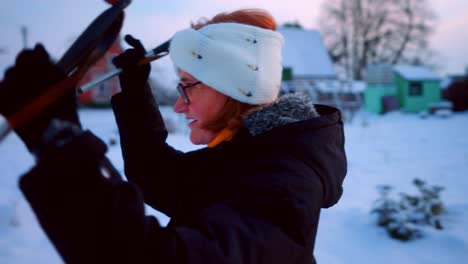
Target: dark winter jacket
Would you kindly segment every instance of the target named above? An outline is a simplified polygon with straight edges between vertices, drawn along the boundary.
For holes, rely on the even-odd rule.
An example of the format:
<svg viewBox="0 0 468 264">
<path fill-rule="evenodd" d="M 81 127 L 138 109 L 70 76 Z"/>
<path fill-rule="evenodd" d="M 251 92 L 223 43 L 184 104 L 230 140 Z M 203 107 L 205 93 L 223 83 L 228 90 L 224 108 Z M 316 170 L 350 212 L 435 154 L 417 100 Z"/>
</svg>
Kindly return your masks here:
<svg viewBox="0 0 468 264">
<path fill-rule="evenodd" d="M 160 114 L 152 101 L 148 104 L 141 104 L 141 100 L 118 95 L 113 97 L 113 106 L 120 132 L 127 182 L 120 180 L 104 157 L 105 146 L 88 132 L 64 146 L 52 151 L 30 172 L 22 178 L 21 187 L 44 229 L 66 262 L 75 263 L 109 262 L 128 263 L 314 263 L 313 251 L 320 210 L 337 203 L 342 191 L 341 187 L 346 171 L 343 130 L 339 110 L 325 106 L 312 106 L 293 96 L 249 116 L 245 121 L 246 126 L 231 141 L 222 143 L 216 147 L 183 153 L 166 144 L 167 132 Z M 144 216 L 143 201 L 172 218 L 167 228 L 162 228 L 153 217 Z"/>
</svg>

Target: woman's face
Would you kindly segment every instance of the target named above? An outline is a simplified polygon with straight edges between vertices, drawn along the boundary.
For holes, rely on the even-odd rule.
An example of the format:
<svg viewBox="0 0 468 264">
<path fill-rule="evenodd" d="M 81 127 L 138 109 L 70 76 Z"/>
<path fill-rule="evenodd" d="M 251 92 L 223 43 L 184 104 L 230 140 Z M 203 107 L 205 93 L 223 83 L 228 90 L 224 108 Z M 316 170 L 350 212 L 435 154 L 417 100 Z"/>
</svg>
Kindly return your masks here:
<svg viewBox="0 0 468 264">
<path fill-rule="evenodd" d="M 191 130 L 190 137 L 191 142 L 196 145 L 207 144 L 215 137 L 218 131 L 212 131 L 203 128 L 206 124 L 214 120 L 225 104 L 228 98 L 227 96 L 202 83 L 184 89 L 184 90 L 190 102 L 187 105 L 179 94 L 179 96 L 173 108 L 176 113 L 185 113 L 186 119 L 190 120 L 189 126 Z M 180 82 L 182 86 L 187 86 L 198 82 L 198 80 L 188 73 L 181 70 L 179 72 Z"/>
</svg>

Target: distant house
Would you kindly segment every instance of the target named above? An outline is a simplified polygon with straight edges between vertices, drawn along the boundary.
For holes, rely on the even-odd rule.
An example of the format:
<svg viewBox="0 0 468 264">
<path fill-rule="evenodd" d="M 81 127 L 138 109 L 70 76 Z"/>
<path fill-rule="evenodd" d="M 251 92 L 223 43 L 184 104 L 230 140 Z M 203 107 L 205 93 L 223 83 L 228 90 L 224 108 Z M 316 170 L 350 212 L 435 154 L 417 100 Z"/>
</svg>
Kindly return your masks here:
<svg viewBox="0 0 468 264">
<path fill-rule="evenodd" d="M 117 76 L 106 81 L 102 82 L 95 87 L 87 91 L 80 95 L 79 100 L 80 103 L 86 105 L 101 106 L 105 106 L 110 104 L 110 99 L 116 92 L 120 91 L 120 87 L 119 82 Z M 120 44 L 120 36 L 117 39 L 101 59 L 96 62 L 88 71 L 84 77 L 79 84 L 79 86 L 85 84 L 99 76 L 115 68 L 112 63 L 112 58 L 123 52 L 123 50 Z"/>
<path fill-rule="evenodd" d="M 382 64 L 374 65 L 367 65 L 364 75 L 364 79 L 367 84 L 367 86 L 364 92 L 364 106 L 367 111 L 375 113 L 383 113 L 394 109 L 399 107 L 397 100 L 396 94 L 397 94 L 395 85 L 394 84 L 394 70 L 392 65 Z"/>
<path fill-rule="evenodd" d="M 282 93 L 296 92 L 306 92 L 314 103 L 331 105 L 339 108 L 350 116 L 361 106 L 361 95 L 364 83 L 338 80 L 338 76 L 333 63 L 325 46 L 323 40 L 319 31 L 288 27 L 277 28 L 285 39 L 285 43 L 283 47 L 283 80 L 281 90 Z"/>
<path fill-rule="evenodd" d="M 448 81 L 446 80 L 442 87 L 443 87 L 442 97 L 452 103 L 453 111 L 463 111 L 468 109 L 468 73 L 465 75 L 452 75 L 447 77 Z"/>
<path fill-rule="evenodd" d="M 448 88 L 453 84 L 457 82 L 465 81 L 468 80 L 468 71 L 466 75 L 457 74 L 445 76 L 441 81 L 441 89 L 444 90 Z"/>
<path fill-rule="evenodd" d="M 365 79 L 367 83 L 367 87 L 364 94 L 365 107 L 369 112 L 380 113 L 399 108 L 407 112 L 415 112 L 426 111 L 432 103 L 438 103 L 441 99 L 441 89 L 440 85 L 441 79 L 432 71 L 428 68 L 423 66 L 401 65 L 392 66 L 390 65 L 370 65 L 366 70 Z"/>
<path fill-rule="evenodd" d="M 422 66 L 399 65 L 394 68 L 395 76 L 395 85 L 397 92 L 397 96 L 399 104 L 402 110 L 409 112 L 416 112 L 428 110 L 429 104 L 439 102 L 441 99 L 441 89 L 440 85 L 441 79 L 434 72 L 427 68 Z"/>
<path fill-rule="evenodd" d="M 328 80 L 337 80 L 337 75 L 330 57 L 325 47 L 319 31 L 317 30 L 310 30 L 295 28 L 284 27 L 278 28 L 278 32 L 282 34 L 285 40 L 283 48 L 283 79 L 282 92 L 301 91 L 309 91 L 316 89 L 317 82 Z"/>
<path fill-rule="evenodd" d="M 285 42 L 283 49 L 283 67 L 291 69 L 292 73 L 292 79 L 313 80 L 323 80 L 336 79 L 337 75 L 330 57 L 325 47 L 319 31 L 317 30 L 309 30 L 294 28 L 278 28 L 278 31 L 284 36 Z"/>
</svg>

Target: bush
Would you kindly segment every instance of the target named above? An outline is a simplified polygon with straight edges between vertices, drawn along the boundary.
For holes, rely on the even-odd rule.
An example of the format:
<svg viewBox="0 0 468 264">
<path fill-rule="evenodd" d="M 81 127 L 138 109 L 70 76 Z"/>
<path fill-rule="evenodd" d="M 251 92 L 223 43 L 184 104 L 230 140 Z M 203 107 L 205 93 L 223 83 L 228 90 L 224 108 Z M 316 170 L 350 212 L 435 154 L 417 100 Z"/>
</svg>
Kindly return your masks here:
<svg viewBox="0 0 468 264">
<path fill-rule="evenodd" d="M 440 217 L 446 211 L 440 197 L 440 192 L 445 188 L 438 186 L 430 186 L 420 179 L 415 179 L 413 182 L 419 192 L 417 195 L 411 195 L 404 193 L 400 193 L 400 200 L 393 199 L 390 194 L 393 188 L 388 185 L 377 186 L 380 196 L 374 203 L 372 213 L 377 214 L 377 225 L 385 228 L 391 237 L 399 240 L 406 241 L 423 236 L 421 228 L 424 226 L 431 226 L 437 229 L 443 229 Z"/>
</svg>

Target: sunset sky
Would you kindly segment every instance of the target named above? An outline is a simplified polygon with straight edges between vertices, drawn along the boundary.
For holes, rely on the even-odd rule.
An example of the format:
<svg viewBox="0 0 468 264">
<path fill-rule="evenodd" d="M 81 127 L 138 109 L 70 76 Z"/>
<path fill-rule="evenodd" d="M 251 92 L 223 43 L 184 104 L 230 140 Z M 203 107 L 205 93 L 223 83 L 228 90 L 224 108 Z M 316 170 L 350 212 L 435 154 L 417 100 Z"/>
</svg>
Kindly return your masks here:
<svg viewBox="0 0 468 264">
<path fill-rule="evenodd" d="M 156 46 L 173 35 L 175 31 L 187 27 L 191 21 L 195 21 L 202 17 L 211 17 L 217 13 L 224 11 L 230 11 L 241 8 L 263 8 L 273 14 L 279 24 L 286 22 L 297 21 L 308 29 L 318 29 L 322 0 L 228 0 L 199 0 L 195 1 L 181 0 L 160 1 L 156 0 L 133 0 L 131 4 L 126 10 L 126 17 L 121 34 L 131 34 L 140 39 L 148 49 Z M 13 63 L 16 55 L 23 46 L 20 27 L 26 26 L 28 30 L 28 47 L 37 42 L 42 42 L 54 58 L 59 58 L 71 44 L 74 39 L 80 34 L 93 19 L 109 6 L 102 0 L 83 0 L 79 1 L 59 0 L 2 0 L 0 10 L 0 64 L 1 78 L 5 68 Z M 458 74 L 463 73 L 468 65 L 468 36 L 467 32 L 468 24 L 468 0 L 428 0 L 438 18 L 438 23 L 434 33 L 430 39 L 431 47 L 436 51 L 437 61 L 440 66 L 439 74 Z"/>
</svg>

